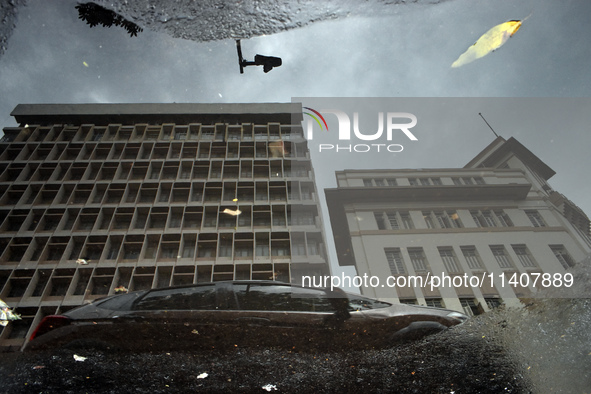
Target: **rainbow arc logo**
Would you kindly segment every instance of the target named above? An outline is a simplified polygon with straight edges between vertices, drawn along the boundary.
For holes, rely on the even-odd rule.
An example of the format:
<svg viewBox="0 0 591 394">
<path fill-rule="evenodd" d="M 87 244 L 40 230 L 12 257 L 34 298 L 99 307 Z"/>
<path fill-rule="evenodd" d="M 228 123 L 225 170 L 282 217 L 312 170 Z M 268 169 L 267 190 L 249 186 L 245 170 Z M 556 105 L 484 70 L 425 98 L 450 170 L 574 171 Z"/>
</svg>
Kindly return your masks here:
<svg viewBox="0 0 591 394">
<path fill-rule="evenodd" d="M 304 107 L 304 109 L 308 110 L 314 113 L 314 114 L 308 112 L 304 112 L 304 114 L 308 115 L 314 119 L 318 124 L 319 125 L 321 130 L 325 129 L 320 121 L 321 119 L 326 129 L 326 131 L 328 131 L 328 127 L 326 122 L 323 116 L 317 111 L 309 107 Z"/>
</svg>

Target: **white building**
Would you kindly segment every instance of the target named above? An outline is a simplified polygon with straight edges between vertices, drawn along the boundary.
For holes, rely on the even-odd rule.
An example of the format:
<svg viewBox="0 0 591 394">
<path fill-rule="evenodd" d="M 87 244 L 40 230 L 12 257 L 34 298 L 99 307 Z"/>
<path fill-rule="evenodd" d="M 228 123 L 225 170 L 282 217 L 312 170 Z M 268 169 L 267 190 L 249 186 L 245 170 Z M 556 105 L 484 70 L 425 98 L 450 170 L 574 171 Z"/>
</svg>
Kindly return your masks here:
<svg viewBox="0 0 591 394">
<path fill-rule="evenodd" d="M 537 288 L 559 285 L 564 279 L 565 270 L 591 252 L 590 223 L 588 217 L 573 203 L 551 188 L 546 181 L 556 173 L 516 140 L 499 137 L 462 168 L 437 169 L 367 170 L 347 170 L 336 173 L 338 188 L 325 190 L 340 266 L 356 266 L 358 276 L 376 276 L 381 283 L 362 286 L 360 291 L 366 295 L 392 301 L 445 307 L 470 313 L 478 313 L 501 304 L 518 305 L 520 298 L 526 298 L 535 293 L 534 280 Z M 385 284 L 388 277 L 400 284 L 415 279 L 442 278 L 446 275 L 452 279 L 433 289 L 430 285 L 393 287 Z M 482 282 L 475 286 L 463 286 L 474 275 Z M 510 278 L 516 279 L 520 286 L 509 285 Z M 542 273 L 557 274 L 548 279 Z"/>
</svg>

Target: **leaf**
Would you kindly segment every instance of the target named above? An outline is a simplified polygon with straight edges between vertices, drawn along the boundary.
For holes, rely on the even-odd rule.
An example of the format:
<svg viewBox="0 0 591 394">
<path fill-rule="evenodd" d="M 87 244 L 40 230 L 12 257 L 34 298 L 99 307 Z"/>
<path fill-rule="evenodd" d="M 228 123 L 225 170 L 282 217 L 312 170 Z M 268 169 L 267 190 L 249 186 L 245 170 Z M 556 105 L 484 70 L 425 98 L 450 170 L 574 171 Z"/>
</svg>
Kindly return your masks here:
<svg viewBox="0 0 591 394">
<path fill-rule="evenodd" d="M 232 216 L 237 216 L 241 214 L 242 213 L 241 210 L 237 209 L 236 210 L 232 210 L 228 208 L 221 212 L 227 214 L 228 214 Z"/>
<path fill-rule="evenodd" d="M 0 299 L 0 326 L 7 326 L 9 321 L 20 320 L 21 320 L 21 316 L 18 314 L 13 312 L 10 308 L 5 302 Z"/>
<path fill-rule="evenodd" d="M 510 37 L 518 31 L 523 21 L 517 20 L 512 20 L 498 25 L 490 29 L 483 35 L 459 57 L 456 61 L 452 63 L 451 67 L 456 68 L 469 63 L 475 60 L 483 57 L 502 46 Z"/>
<path fill-rule="evenodd" d="M 86 357 L 85 357 L 74 354 L 73 357 L 75 360 L 75 361 L 79 362 L 83 362 L 88 358 Z"/>
</svg>

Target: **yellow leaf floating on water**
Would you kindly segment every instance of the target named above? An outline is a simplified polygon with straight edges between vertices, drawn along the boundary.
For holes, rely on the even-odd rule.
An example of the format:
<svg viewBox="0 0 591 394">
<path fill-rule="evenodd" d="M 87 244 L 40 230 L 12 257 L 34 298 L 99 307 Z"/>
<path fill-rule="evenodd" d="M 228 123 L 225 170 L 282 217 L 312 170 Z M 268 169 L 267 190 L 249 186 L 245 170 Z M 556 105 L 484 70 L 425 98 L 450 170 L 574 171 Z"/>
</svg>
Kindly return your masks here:
<svg viewBox="0 0 591 394">
<path fill-rule="evenodd" d="M 486 55 L 502 46 L 510 37 L 518 31 L 523 21 L 527 19 L 527 17 L 522 21 L 518 20 L 513 20 L 503 23 L 492 28 L 483 35 L 458 58 L 451 66 L 453 69 L 469 63 Z"/>
<path fill-rule="evenodd" d="M 83 61 L 83 65 L 86 67 L 90 67 L 89 66 L 87 63 L 88 62 Z"/>
</svg>

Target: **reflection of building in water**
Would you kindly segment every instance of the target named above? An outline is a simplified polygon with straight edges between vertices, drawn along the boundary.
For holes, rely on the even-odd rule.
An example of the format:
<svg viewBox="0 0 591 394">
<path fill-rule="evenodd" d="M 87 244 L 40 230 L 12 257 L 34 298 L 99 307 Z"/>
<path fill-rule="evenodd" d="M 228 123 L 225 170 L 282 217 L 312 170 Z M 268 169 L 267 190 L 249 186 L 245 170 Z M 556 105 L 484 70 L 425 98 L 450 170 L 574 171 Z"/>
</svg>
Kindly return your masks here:
<svg viewBox="0 0 591 394">
<path fill-rule="evenodd" d="M 302 275 L 329 273 L 309 152 L 301 131 L 301 106 L 292 104 L 224 104 L 208 105 L 186 104 L 101 105 L 18 105 L 12 114 L 21 126 L 5 128 L 0 148 L 0 297 L 23 316 L 23 320 L 11 323 L 0 333 L 0 345 L 5 349 L 19 348 L 35 324 L 45 315 L 58 313 L 114 292 L 233 279 L 259 279 L 297 282 Z"/>
<path fill-rule="evenodd" d="M 566 269 L 590 253 L 589 219 L 576 205 L 545 183 L 555 172 L 516 140 L 497 138 L 462 169 L 349 170 L 336 172 L 338 188 L 326 190 L 331 222 L 340 266 L 356 266 L 358 275 L 376 275 L 381 281 L 378 287 L 367 286 L 361 289 L 363 294 L 387 300 L 446 307 L 471 313 L 488 310 L 502 302 L 512 305 L 517 303 L 517 299 L 531 295 L 533 280 L 538 276 L 537 289 L 549 284 L 538 273 L 563 274 Z M 475 276 L 488 279 L 478 288 L 465 287 L 459 277 L 450 287 L 449 281 L 438 288 L 381 287 L 389 276 L 401 277 L 442 277 L 442 272 L 451 277 Z M 508 283 L 511 278 L 517 279 L 517 287 Z M 552 278 L 552 284 L 559 284 L 559 280 Z M 489 278 L 494 278 L 492 287 Z M 404 278 L 397 282 L 404 284 Z"/>
</svg>

